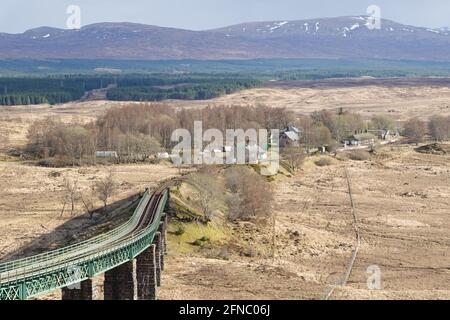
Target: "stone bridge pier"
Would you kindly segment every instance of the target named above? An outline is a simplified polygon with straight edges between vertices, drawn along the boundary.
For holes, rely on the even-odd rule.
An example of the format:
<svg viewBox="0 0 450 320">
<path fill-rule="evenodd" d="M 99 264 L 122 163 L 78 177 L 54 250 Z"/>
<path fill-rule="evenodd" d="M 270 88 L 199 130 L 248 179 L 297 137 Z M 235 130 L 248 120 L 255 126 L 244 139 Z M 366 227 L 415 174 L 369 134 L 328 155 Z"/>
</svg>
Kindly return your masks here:
<svg viewBox="0 0 450 320">
<path fill-rule="evenodd" d="M 167 233 L 167 214 L 163 215 L 159 228 L 150 247 L 148 248 L 137 257 L 115 268 L 104 273 L 104 283 L 103 288 L 104 296 L 104 300 L 157 300 L 157 287 L 161 286 L 161 273 L 164 269 L 164 257 L 167 253 L 167 243 L 166 239 Z M 62 300 L 99 300 L 99 281 L 92 279 L 88 279 L 75 286 L 67 287 L 62 289 Z"/>
</svg>

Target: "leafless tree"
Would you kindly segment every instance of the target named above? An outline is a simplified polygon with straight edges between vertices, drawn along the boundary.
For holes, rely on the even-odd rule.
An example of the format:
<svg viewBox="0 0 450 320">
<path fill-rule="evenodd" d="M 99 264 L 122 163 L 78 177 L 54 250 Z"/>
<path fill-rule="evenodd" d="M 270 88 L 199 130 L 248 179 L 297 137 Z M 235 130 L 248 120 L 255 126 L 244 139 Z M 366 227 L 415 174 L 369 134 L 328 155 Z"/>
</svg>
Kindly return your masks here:
<svg viewBox="0 0 450 320">
<path fill-rule="evenodd" d="M 296 172 L 300 169 L 305 159 L 305 154 L 303 148 L 297 147 L 290 147 L 288 148 L 284 148 L 282 153 L 284 160 L 286 160 L 290 170 L 295 173 Z"/>
<path fill-rule="evenodd" d="M 450 139 L 450 115 L 449 117 L 439 116 L 435 116 L 430 120 L 429 124 L 429 128 L 431 136 L 437 141 L 444 141 Z"/>
<path fill-rule="evenodd" d="M 57 156 L 62 157 L 67 157 L 70 165 L 82 164 L 84 159 L 91 160 L 95 152 L 96 144 L 96 136 L 94 128 L 75 122 L 67 124 L 62 123 L 59 119 L 51 118 L 46 118 L 48 119 L 35 121 L 30 128 L 28 134 L 28 143 L 27 148 L 29 152 L 38 157 L 44 158 Z"/>
<path fill-rule="evenodd" d="M 408 138 L 411 143 L 415 143 L 417 144 L 423 141 L 426 133 L 426 127 L 425 123 L 421 120 L 417 118 L 413 118 L 406 122 L 404 126 L 404 130 L 403 134 Z"/>
<path fill-rule="evenodd" d="M 92 221 L 94 214 L 94 195 L 96 191 L 95 189 L 95 185 L 91 185 L 88 191 L 86 192 L 81 192 L 80 195 L 81 200 L 86 210 L 89 215 L 89 217 Z"/>
<path fill-rule="evenodd" d="M 345 111 L 341 108 L 336 114 L 328 110 L 318 111 L 320 112 L 314 112 L 311 117 L 316 125 L 320 126 L 324 126 L 328 128 L 332 136 L 335 140 L 339 141 L 346 136 L 365 130 L 367 126 L 361 115 Z"/>
<path fill-rule="evenodd" d="M 109 199 L 116 193 L 117 189 L 117 183 L 115 179 L 114 178 L 112 171 L 110 171 L 108 175 L 105 178 L 101 179 L 95 183 L 95 191 L 98 197 L 102 202 L 104 207 L 104 213 L 107 214 L 107 207 Z"/>
<path fill-rule="evenodd" d="M 63 192 L 64 192 L 62 201 L 63 203 L 63 208 L 61 213 L 61 217 L 63 215 L 65 208 L 66 204 L 69 203 L 71 208 L 70 215 L 72 217 L 74 213 L 75 209 L 75 204 L 78 199 L 79 199 L 79 195 L 78 180 L 72 180 L 66 177 L 65 177 L 63 181 Z"/>
<path fill-rule="evenodd" d="M 396 131 L 397 127 L 396 120 L 391 117 L 387 115 L 377 115 L 373 116 L 369 124 L 369 128 L 371 129 L 380 130 L 387 130 Z"/>
<path fill-rule="evenodd" d="M 198 206 L 201 210 L 203 216 L 202 218 L 203 222 L 207 223 L 211 221 L 213 217 L 214 213 L 217 210 L 224 193 L 221 183 L 217 181 L 217 177 L 212 173 L 206 173 L 198 172 L 190 175 L 188 179 L 188 183 L 195 187 L 196 191 L 195 197 L 195 201 Z"/>
<path fill-rule="evenodd" d="M 113 137 L 113 149 L 116 150 L 123 161 L 128 162 L 143 161 L 149 157 L 150 155 L 155 154 L 161 150 L 159 143 L 152 137 L 141 133 L 137 134 L 125 133 L 127 134 L 119 134 Z"/>
<path fill-rule="evenodd" d="M 251 169 L 242 167 L 240 168 L 231 168 L 226 171 L 226 184 L 227 188 L 232 194 L 226 198 L 229 210 L 229 217 L 231 220 L 242 219 L 266 219 L 270 214 L 271 210 L 270 210 L 273 197 L 269 183 L 261 176 Z"/>
</svg>

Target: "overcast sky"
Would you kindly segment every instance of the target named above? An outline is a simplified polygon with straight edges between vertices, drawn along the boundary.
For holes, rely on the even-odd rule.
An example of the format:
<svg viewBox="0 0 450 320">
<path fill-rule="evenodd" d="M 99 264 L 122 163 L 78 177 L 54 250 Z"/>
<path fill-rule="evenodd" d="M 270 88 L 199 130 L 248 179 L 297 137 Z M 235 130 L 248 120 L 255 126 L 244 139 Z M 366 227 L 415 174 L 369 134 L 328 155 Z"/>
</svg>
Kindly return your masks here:
<svg viewBox="0 0 450 320">
<path fill-rule="evenodd" d="M 68 15 L 65 11 L 69 5 L 78 5 L 81 9 L 81 24 L 85 25 L 97 22 L 135 22 L 162 26 L 175 27 L 196 30 L 202 30 L 244 22 L 271 20 L 290 20 L 365 14 L 368 6 L 374 3 L 382 8 L 382 18 L 390 19 L 403 23 L 417 26 L 434 27 L 450 26 L 450 0 L 306 0 L 154 0 L 0 0 L 0 32 L 17 33 L 40 26 L 48 26 L 65 28 Z"/>
</svg>

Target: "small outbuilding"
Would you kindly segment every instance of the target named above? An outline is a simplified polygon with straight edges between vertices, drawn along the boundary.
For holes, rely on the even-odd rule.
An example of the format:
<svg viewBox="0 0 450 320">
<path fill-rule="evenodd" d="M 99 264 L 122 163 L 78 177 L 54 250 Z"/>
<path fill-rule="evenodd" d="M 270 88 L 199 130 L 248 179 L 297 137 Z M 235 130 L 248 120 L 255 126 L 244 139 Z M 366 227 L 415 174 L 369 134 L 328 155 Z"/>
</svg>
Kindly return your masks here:
<svg viewBox="0 0 450 320">
<path fill-rule="evenodd" d="M 360 133 L 362 134 L 357 134 L 353 135 L 348 138 L 343 140 L 343 144 L 347 147 L 348 146 L 352 147 L 363 146 L 373 145 L 377 141 L 377 137 L 374 135 L 370 133 Z"/>
<path fill-rule="evenodd" d="M 96 157 L 99 158 L 118 158 L 118 153 L 115 151 L 96 151 L 95 154 Z"/>
</svg>

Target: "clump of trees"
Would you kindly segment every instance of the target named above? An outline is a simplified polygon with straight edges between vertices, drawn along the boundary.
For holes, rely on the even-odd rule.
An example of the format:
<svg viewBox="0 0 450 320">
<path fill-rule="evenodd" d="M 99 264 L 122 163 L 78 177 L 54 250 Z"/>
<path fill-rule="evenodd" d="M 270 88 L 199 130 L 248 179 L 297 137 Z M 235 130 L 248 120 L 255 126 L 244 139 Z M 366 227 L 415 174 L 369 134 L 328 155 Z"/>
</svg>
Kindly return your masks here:
<svg viewBox="0 0 450 320">
<path fill-rule="evenodd" d="M 96 138 L 95 129 L 79 123 L 72 123 L 66 124 L 55 118 L 47 118 L 47 119 L 35 121 L 28 131 L 28 141 L 27 151 L 40 158 L 59 157 L 64 162 L 73 166 L 78 165 L 82 165 L 85 163 L 92 163 L 94 159 L 96 147 Z"/>
<path fill-rule="evenodd" d="M 98 131 L 98 146 L 103 150 L 113 150 L 117 151 L 116 148 L 122 148 L 128 150 L 129 146 L 130 136 L 141 137 L 134 140 L 141 140 L 139 144 L 154 147 L 153 142 L 157 142 L 162 148 L 168 148 L 173 144 L 170 142 L 172 133 L 175 129 L 180 128 L 175 109 L 165 104 L 156 104 L 152 105 L 146 104 L 140 104 L 110 109 L 98 118 L 95 124 Z M 151 137 L 153 141 L 147 139 Z"/>
<path fill-rule="evenodd" d="M 353 134 L 363 132 L 368 129 L 367 123 L 362 118 L 360 115 L 339 109 L 338 112 L 328 110 L 324 110 L 315 112 L 309 117 L 300 118 L 298 125 L 303 131 L 302 142 L 307 148 L 327 146 L 332 149 L 336 143 Z"/>
<path fill-rule="evenodd" d="M 392 117 L 385 115 L 374 115 L 369 123 L 369 129 L 380 130 L 386 130 L 395 131 L 397 130 L 397 126 L 396 122 Z"/>
<path fill-rule="evenodd" d="M 229 219 L 234 220 L 256 220 L 261 219 L 266 220 L 270 215 L 273 198 L 273 194 L 270 186 L 266 179 L 251 169 L 244 167 L 236 167 L 227 169 L 225 173 L 226 187 L 230 193 L 226 200 L 229 210 Z"/>
<path fill-rule="evenodd" d="M 321 121 L 323 120 L 315 119 L 314 116 L 318 116 L 318 113 L 310 117 L 305 116 L 301 116 L 296 122 L 297 126 L 302 130 L 301 139 L 301 143 L 306 147 L 307 154 L 311 148 L 326 146 L 332 147 L 334 144 L 333 138 L 330 129 Z M 334 126 L 330 124 L 330 127 Z"/>
<path fill-rule="evenodd" d="M 404 124 L 403 136 L 407 137 L 407 138 L 409 142 L 418 144 L 424 140 L 426 133 L 426 123 L 423 121 L 417 118 L 413 118 L 409 120 Z"/>
<path fill-rule="evenodd" d="M 115 133 L 111 139 L 112 143 L 111 148 L 108 149 L 116 151 L 118 153 L 119 161 L 122 162 L 129 162 L 144 161 L 161 150 L 161 147 L 156 139 L 148 135 L 145 135 L 141 133 L 134 134 L 130 133 Z"/>
<path fill-rule="evenodd" d="M 253 221 L 266 221 L 271 212 L 270 208 L 273 200 L 272 190 L 268 181 L 254 170 L 245 166 L 228 168 L 224 170 L 215 169 L 210 167 L 203 167 L 197 172 L 189 175 L 185 182 L 194 187 L 190 192 L 188 199 L 194 206 L 200 210 L 201 214 L 199 221 L 206 224 L 213 220 L 222 209 L 228 209 L 228 218 L 232 221 L 240 220 Z"/>
<path fill-rule="evenodd" d="M 213 128 L 218 129 L 224 132 L 228 129 L 277 129 L 282 128 L 295 121 L 295 117 L 293 113 L 283 108 L 272 108 L 260 105 L 255 107 L 241 106 L 218 106 L 199 109 L 183 109 L 179 111 L 166 104 L 141 104 L 111 109 L 98 119 L 96 124 L 99 131 L 98 142 L 104 149 L 111 150 L 115 148 L 113 138 L 117 133 L 128 134 L 141 134 L 153 137 L 164 149 L 170 149 L 175 143 L 171 141 L 172 132 L 176 129 L 183 128 L 193 133 L 195 121 L 201 121 L 204 131 Z"/>
<path fill-rule="evenodd" d="M 293 147 L 289 147 L 287 148 L 283 148 L 282 153 L 283 158 L 286 162 L 288 166 L 290 171 L 294 173 L 298 171 L 301 167 L 306 157 L 306 154 L 303 148 Z"/>
<path fill-rule="evenodd" d="M 229 129 L 267 128 L 265 129 L 281 128 L 291 123 L 295 118 L 292 113 L 283 109 L 276 109 L 263 106 L 253 107 L 231 107 L 221 106 L 199 110 L 184 110 L 178 111 L 165 104 L 142 104 L 110 109 L 98 118 L 96 122 L 87 124 L 77 122 L 65 123 L 55 118 L 49 118 L 34 122 L 28 133 L 28 152 L 41 159 L 56 158 L 63 164 L 75 165 L 96 164 L 95 151 L 115 151 L 118 155 L 117 162 L 129 162 L 142 161 L 163 149 L 169 149 L 175 145 L 171 140 L 173 130 L 180 128 L 186 128 L 193 134 L 194 121 L 202 121 L 204 130 L 211 128 L 218 128 L 224 132 Z"/>
<path fill-rule="evenodd" d="M 327 110 L 323 110 L 318 112 L 314 112 L 311 117 L 315 125 L 327 127 L 330 132 L 333 139 L 337 141 L 340 141 L 350 135 L 355 133 L 362 132 L 367 129 L 367 124 L 360 115 L 339 109 L 338 112 L 334 112 Z"/>
<path fill-rule="evenodd" d="M 249 79 L 240 79 L 236 80 L 224 79 L 215 80 L 211 79 L 209 82 L 197 84 L 195 83 L 183 83 L 164 88 L 160 86 L 148 85 L 142 85 L 138 86 L 134 85 L 127 85 L 123 83 L 119 83 L 119 87 L 115 88 L 109 89 L 107 93 L 107 98 L 110 100 L 129 101 L 160 101 L 169 99 L 192 100 L 205 100 L 214 98 L 222 95 L 234 93 L 234 92 L 259 86 L 261 81 Z"/>
<path fill-rule="evenodd" d="M 429 130 L 431 137 L 437 141 L 441 141 L 450 140 L 450 116 L 445 117 L 443 116 L 433 116 L 429 122 Z"/>
<path fill-rule="evenodd" d="M 101 119 L 96 123 L 87 124 L 78 122 L 64 123 L 56 118 L 49 118 L 35 121 L 29 129 L 27 151 L 39 159 L 45 159 L 42 163 L 50 165 L 66 165 L 79 166 L 97 163 L 96 151 L 115 151 L 118 157 L 110 160 L 126 163 L 144 161 L 161 150 L 158 139 L 170 141 L 171 128 L 165 126 L 164 116 L 159 117 L 163 124 L 150 122 L 146 123 L 137 116 L 128 122 L 126 117 L 121 117 L 127 113 L 122 113 L 111 121 L 107 118 Z M 132 123 L 138 122 L 146 129 L 138 130 L 132 127 Z M 157 128 L 162 128 L 160 132 Z"/>
<path fill-rule="evenodd" d="M 160 101 L 166 99 L 204 100 L 246 89 L 256 87 L 262 84 L 259 80 L 234 76 L 210 76 L 202 75 L 181 76 L 161 75 L 152 77 L 140 76 L 63 76 L 34 78 L 24 77 L 0 79 L 0 105 L 29 105 L 45 103 L 54 104 L 77 100 L 83 97 L 86 92 L 90 90 L 110 87 L 107 91 L 107 98 L 111 100 L 130 101 Z"/>
<path fill-rule="evenodd" d="M 301 131 L 300 147 L 308 153 L 317 148 L 326 147 L 330 152 L 344 139 L 352 135 L 365 132 L 369 129 L 396 131 L 397 126 L 395 120 L 386 115 L 376 115 L 369 121 L 365 121 L 360 115 L 340 109 L 336 111 L 324 110 L 315 112 L 310 116 L 297 116 L 292 112 L 283 108 L 271 108 L 260 104 L 254 107 L 242 106 L 217 106 L 198 109 L 176 109 L 166 104 L 144 104 L 132 105 L 109 109 L 94 122 L 88 124 L 79 122 L 63 123 L 59 119 L 51 118 L 36 121 L 29 130 L 28 151 L 40 159 L 57 158 L 61 164 L 75 165 L 94 164 L 98 161 L 95 156 L 95 151 L 112 151 L 118 153 L 114 161 L 124 163 L 144 161 L 161 150 L 169 150 L 177 143 L 170 140 L 175 129 L 184 128 L 193 134 L 195 121 L 202 121 L 203 131 L 213 128 L 224 132 L 228 129 L 282 129 L 295 124 Z M 405 124 L 403 134 L 412 142 L 417 143 L 423 141 L 428 128 L 432 137 L 437 140 L 450 139 L 449 118 L 439 116 L 431 119 L 429 125 L 418 119 L 412 119 Z M 283 153 L 289 158 L 295 172 L 299 158 L 292 156 L 303 152 L 299 149 Z M 52 165 L 52 161 L 45 161 Z"/>
<path fill-rule="evenodd" d="M 223 200 L 224 189 L 218 178 L 218 175 L 214 172 L 208 172 L 204 170 L 196 173 L 190 174 L 187 180 L 188 183 L 195 187 L 194 195 L 189 199 L 200 209 L 202 214 L 201 221 L 206 224 L 210 222 L 218 211 L 218 208 Z"/>
<path fill-rule="evenodd" d="M 30 105 L 46 103 L 52 104 L 63 103 L 80 99 L 84 95 L 86 91 L 99 88 L 115 82 L 111 77 L 107 78 L 86 76 L 62 76 L 60 77 L 52 77 L 32 78 L 28 77 L 20 78 L 4 78 L 0 79 L 0 105 L 12 106 L 13 105 Z"/>
<path fill-rule="evenodd" d="M 67 204 L 71 205 L 70 206 L 70 216 L 72 217 L 74 213 L 75 209 L 75 204 L 76 202 L 79 198 L 80 194 L 78 186 L 78 180 L 72 180 L 66 177 L 65 176 L 63 183 L 63 196 L 61 200 L 63 205 L 62 210 L 60 216 L 61 218 L 63 215 Z"/>
<path fill-rule="evenodd" d="M 102 201 L 103 205 L 103 210 L 106 215 L 107 213 L 107 208 L 110 198 L 116 193 L 117 187 L 117 183 L 113 175 L 112 171 L 110 171 L 107 176 L 97 181 L 94 186 L 94 189 L 100 200 Z"/>
</svg>

